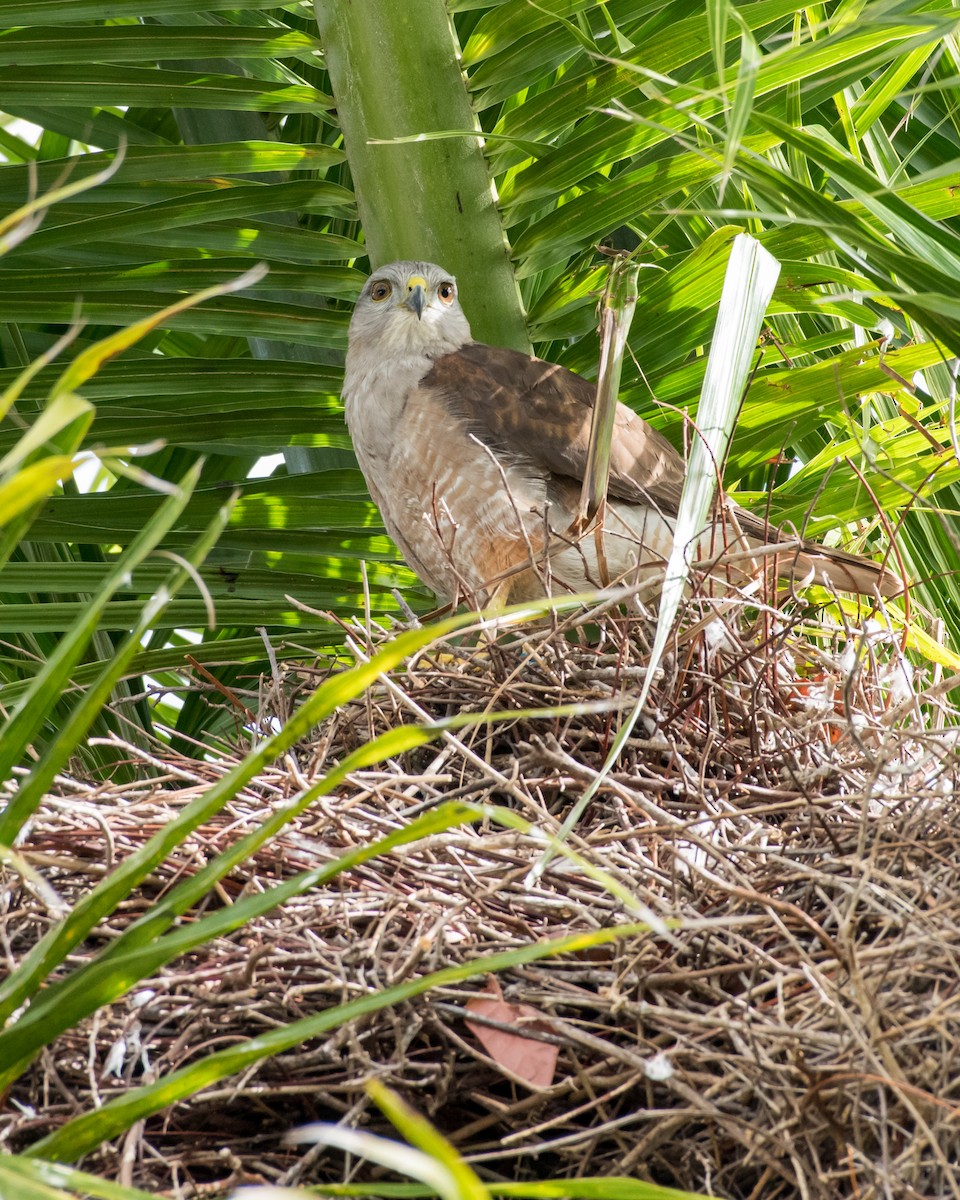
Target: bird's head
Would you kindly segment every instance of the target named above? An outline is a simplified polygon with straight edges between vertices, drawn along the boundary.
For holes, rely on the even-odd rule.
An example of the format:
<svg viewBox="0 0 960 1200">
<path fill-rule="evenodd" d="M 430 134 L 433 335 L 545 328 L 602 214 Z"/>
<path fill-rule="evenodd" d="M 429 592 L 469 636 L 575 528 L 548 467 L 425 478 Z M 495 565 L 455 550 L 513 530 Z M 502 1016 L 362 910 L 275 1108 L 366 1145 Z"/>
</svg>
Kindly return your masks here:
<svg viewBox="0 0 960 1200">
<path fill-rule="evenodd" d="M 382 353 L 398 355 L 414 355 L 435 358 L 459 348 L 471 340 L 470 327 L 460 305 L 455 278 L 438 265 L 421 261 L 402 261 L 388 264 L 374 271 L 361 292 L 350 325 L 350 350 L 373 345 Z"/>
</svg>

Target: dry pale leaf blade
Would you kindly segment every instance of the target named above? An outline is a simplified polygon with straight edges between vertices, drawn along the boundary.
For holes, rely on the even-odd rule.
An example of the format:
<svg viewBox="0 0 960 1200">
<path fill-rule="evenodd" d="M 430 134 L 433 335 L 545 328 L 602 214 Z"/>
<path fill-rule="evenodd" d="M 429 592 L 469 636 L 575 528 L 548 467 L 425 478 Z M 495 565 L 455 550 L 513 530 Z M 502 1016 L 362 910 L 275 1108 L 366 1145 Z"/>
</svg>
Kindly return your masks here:
<svg viewBox="0 0 960 1200">
<path fill-rule="evenodd" d="M 309 1144 L 329 1146 L 374 1163 L 426 1184 L 445 1200 L 460 1200 L 456 1183 L 445 1166 L 420 1150 L 408 1145 L 364 1131 L 326 1123 L 315 1123 L 292 1131 L 285 1140 L 290 1144 Z"/>
<path fill-rule="evenodd" d="M 617 259 L 612 263 L 607 286 L 601 304 L 600 322 L 601 350 L 596 399 L 592 416 L 587 458 L 578 513 L 578 520 L 584 527 L 596 516 L 607 494 L 613 433 L 618 404 L 623 359 L 637 301 L 637 285 L 639 266 L 631 260 Z"/>
<path fill-rule="evenodd" d="M 564 820 L 556 841 L 565 841 L 619 757 L 645 705 L 684 594 L 696 549 L 716 494 L 719 469 L 723 464 L 751 366 L 759 333 L 781 266 L 754 238 L 741 233 L 733 240 L 697 414 L 697 435 L 693 442 L 674 530 L 673 547 L 666 566 L 655 635 L 646 674 L 638 699 L 620 728 L 604 764 Z M 531 880 L 540 877 L 556 851 L 551 846 L 531 873 Z"/>
</svg>

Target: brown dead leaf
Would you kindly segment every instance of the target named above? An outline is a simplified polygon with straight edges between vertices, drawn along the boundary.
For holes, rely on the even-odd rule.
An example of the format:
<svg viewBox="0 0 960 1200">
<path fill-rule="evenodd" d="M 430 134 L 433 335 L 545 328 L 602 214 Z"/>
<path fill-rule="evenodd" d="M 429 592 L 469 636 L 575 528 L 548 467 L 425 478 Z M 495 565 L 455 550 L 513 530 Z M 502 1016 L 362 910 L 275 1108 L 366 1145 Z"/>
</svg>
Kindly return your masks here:
<svg viewBox="0 0 960 1200">
<path fill-rule="evenodd" d="M 468 1027 L 494 1061 L 512 1075 L 521 1079 L 533 1088 L 548 1088 L 553 1082 L 559 1049 L 556 1045 L 532 1039 L 519 1032 L 515 1033 L 466 1020 Z M 498 981 L 492 977 L 487 980 L 486 989 L 492 994 L 490 999 L 471 999 L 466 1006 L 468 1011 L 506 1025 L 527 1029 L 550 1030 L 550 1025 L 534 1007 L 526 1004 L 512 1004 L 504 1000 Z"/>
</svg>

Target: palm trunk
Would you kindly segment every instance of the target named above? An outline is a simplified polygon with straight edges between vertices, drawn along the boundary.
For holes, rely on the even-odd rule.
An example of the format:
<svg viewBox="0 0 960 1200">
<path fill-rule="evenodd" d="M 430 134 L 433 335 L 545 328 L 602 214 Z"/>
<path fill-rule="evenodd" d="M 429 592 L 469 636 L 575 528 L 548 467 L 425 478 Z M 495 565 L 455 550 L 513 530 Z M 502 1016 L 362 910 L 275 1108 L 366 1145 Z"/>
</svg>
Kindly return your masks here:
<svg viewBox="0 0 960 1200">
<path fill-rule="evenodd" d="M 504 231 L 494 201 L 490 176 L 477 133 L 479 129 L 459 64 L 459 51 L 443 0 L 364 0 L 363 4 L 332 0 L 314 0 L 318 24 L 372 265 L 403 258 L 437 261 L 456 275 L 476 338 L 524 350 L 529 349 L 526 325 Z M 384 145 L 383 141 L 454 130 L 464 130 L 466 135 Z"/>
</svg>

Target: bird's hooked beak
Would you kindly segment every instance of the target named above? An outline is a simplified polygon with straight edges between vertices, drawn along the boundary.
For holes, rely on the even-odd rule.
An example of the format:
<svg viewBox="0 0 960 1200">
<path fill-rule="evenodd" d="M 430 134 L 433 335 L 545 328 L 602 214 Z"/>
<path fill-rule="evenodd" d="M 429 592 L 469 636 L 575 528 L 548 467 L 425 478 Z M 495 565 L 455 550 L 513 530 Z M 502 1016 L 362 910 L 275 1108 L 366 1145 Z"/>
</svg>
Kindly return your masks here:
<svg viewBox="0 0 960 1200">
<path fill-rule="evenodd" d="M 418 319 L 422 319 L 422 315 L 426 302 L 426 281 L 422 276 L 414 275 L 407 280 L 406 289 L 407 295 L 404 302 L 406 306 L 414 311 Z"/>
</svg>

